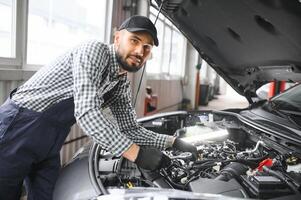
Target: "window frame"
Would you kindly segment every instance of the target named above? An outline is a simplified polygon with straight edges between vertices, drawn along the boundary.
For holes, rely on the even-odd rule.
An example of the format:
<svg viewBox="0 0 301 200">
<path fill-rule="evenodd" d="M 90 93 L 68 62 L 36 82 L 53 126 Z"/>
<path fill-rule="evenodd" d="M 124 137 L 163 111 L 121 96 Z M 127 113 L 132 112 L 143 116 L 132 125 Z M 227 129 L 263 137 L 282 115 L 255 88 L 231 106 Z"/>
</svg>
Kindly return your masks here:
<svg viewBox="0 0 301 200">
<path fill-rule="evenodd" d="M 170 39 L 171 43 L 168 47 L 163 46 L 162 48 L 161 55 L 160 54 L 161 58 L 157 58 L 160 62 L 160 72 L 156 73 L 153 73 L 147 72 L 147 75 L 148 79 L 157 80 L 179 80 L 183 78 L 185 74 L 184 75 L 185 71 L 186 51 L 187 40 L 183 35 L 184 44 L 185 48 L 183 50 L 181 55 L 178 55 L 182 57 L 181 61 L 182 62 L 178 64 L 181 65 L 181 74 L 179 75 L 175 75 L 170 73 L 170 69 L 171 67 L 170 65 L 172 57 L 172 43 L 174 35 L 174 31 L 178 32 L 178 34 L 182 35 L 182 34 L 172 23 L 168 21 L 169 20 L 161 15 L 160 14 L 157 20 L 161 22 L 163 25 L 162 37 L 164 41 L 165 34 L 166 34 L 164 29 L 169 28 L 171 32 L 171 37 Z M 165 48 L 169 49 L 169 55 L 168 66 L 165 68 L 168 68 L 168 72 L 163 72 L 163 66 L 162 68 L 163 63 L 164 51 Z M 154 18 L 156 18 L 156 15 L 150 9 L 150 11 L 149 15 Z M 161 45 L 164 45 L 164 42 L 162 40 Z"/>
<path fill-rule="evenodd" d="M 15 20 L 15 24 L 13 24 L 15 27 L 14 31 L 15 43 L 14 48 L 15 52 L 15 56 L 13 58 L 5 57 L 0 57 L 0 81 L 5 80 L 26 80 L 32 75 L 39 69 L 44 65 L 33 65 L 27 63 L 27 52 L 28 26 L 29 0 L 13 0 L 13 4 L 15 7 Z M 105 42 L 109 43 L 110 41 L 112 17 L 113 1 L 106 0 L 106 13 L 107 11 L 105 22 L 105 27 L 104 38 Z"/>
<path fill-rule="evenodd" d="M 23 50 L 24 52 L 24 44 L 23 37 L 26 37 L 26 30 L 24 29 L 26 25 L 25 24 L 27 20 L 26 17 L 28 0 L 13 0 L 13 5 L 15 8 L 13 9 L 15 13 L 14 14 L 15 20 L 13 20 L 14 24 L 11 24 L 15 27 L 14 30 L 16 30 L 12 33 L 15 40 L 14 41 L 14 50 L 15 54 L 13 58 L 5 57 L 0 57 L 0 66 L 1 68 L 10 69 L 20 69 L 22 65 L 23 60 L 22 55 Z"/>
</svg>

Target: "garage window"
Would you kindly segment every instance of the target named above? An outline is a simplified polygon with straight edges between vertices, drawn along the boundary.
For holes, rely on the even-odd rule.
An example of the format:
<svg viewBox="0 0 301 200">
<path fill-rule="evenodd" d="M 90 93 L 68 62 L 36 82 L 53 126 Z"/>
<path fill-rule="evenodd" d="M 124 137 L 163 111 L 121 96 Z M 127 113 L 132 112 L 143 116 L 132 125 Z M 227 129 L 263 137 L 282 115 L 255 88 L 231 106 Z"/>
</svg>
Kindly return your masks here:
<svg viewBox="0 0 301 200">
<path fill-rule="evenodd" d="M 47 63 L 68 49 L 79 43 L 92 39 L 96 39 L 101 41 L 105 41 L 105 26 L 107 18 L 107 1 L 91 0 L 29 0 L 28 28 L 27 63 L 30 64 L 43 64 Z"/>
<path fill-rule="evenodd" d="M 2 19 L 0 25 L 0 57 L 11 58 L 15 57 L 15 30 L 16 26 L 15 19 L 15 8 L 16 10 L 15 1 L 13 0 L 0 0 L 0 19 Z"/>
<path fill-rule="evenodd" d="M 62 1 L 58 0 L 0 0 L 0 73 L 4 72 L 9 75 L 1 78 L 2 79 L 22 79 L 27 77 L 32 73 L 64 52 L 80 43 L 90 40 L 96 39 L 108 43 L 110 39 L 111 29 L 105 27 L 111 27 L 112 7 L 114 1 L 106 0 L 66 0 Z M 24 75 L 26 77 L 19 77 Z"/>
<path fill-rule="evenodd" d="M 156 27 L 158 32 L 159 46 L 153 48 L 152 53 L 152 57 L 147 63 L 147 67 L 146 69 L 148 76 L 165 76 L 182 77 L 184 73 L 184 66 L 186 50 L 186 40 L 176 27 L 172 25 L 172 23 L 161 14 L 158 19 L 156 23 Z M 156 16 L 157 12 L 154 8 L 150 8 L 150 18 L 154 23 Z"/>
</svg>

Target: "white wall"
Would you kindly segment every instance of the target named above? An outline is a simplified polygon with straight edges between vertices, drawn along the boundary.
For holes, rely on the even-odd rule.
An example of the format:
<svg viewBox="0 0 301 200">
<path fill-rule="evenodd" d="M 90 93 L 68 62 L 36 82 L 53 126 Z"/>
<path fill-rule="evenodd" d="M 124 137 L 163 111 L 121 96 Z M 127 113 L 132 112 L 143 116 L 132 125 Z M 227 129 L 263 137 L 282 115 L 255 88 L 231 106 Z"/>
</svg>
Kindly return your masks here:
<svg viewBox="0 0 301 200">
<path fill-rule="evenodd" d="M 186 60 L 185 69 L 185 74 L 183 90 L 183 98 L 189 99 L 191 102 L 192 109 L 195 104 L 195 95 L 196 77 L 197 71 L 196 66 L 198 63 L 199 57 L 198 53 L 194 48 L 188 41 L 187 44 Z"/>
</svg>

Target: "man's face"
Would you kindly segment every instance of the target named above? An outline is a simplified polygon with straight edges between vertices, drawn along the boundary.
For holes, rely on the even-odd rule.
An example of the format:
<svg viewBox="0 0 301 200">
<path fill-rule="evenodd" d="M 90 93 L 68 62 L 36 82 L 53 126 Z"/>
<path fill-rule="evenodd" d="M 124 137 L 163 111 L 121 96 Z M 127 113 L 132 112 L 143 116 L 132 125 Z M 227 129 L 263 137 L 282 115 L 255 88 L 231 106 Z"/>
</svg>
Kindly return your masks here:
<svg viewBox="0 0 301 200">
<path fill-rule="evenodd" d="M 125 70 L 129 72 L 136 72 L 143 66 L 146 61 L 150 56 L 154 41 L 150 34 L 146 32 L 129 32 L 126 30 L 122 30 L 117 32 L 116 31 L 114 42 L 115 47 L 118 61 L 123 70 Z"/>
</svg>

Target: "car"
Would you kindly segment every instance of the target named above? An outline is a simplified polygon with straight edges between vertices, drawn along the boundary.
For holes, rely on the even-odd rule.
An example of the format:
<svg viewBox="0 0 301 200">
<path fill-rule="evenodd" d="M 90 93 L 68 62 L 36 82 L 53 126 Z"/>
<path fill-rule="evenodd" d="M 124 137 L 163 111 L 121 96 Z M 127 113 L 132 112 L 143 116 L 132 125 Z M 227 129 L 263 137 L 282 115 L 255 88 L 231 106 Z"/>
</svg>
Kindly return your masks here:
<svg viewBox="0 0 301 200">
<path fill-rule="evenodd" d="M 229 0 L 225 1 L 215 0 L 151 0 L 151 5 L 162 12 L 185 36 L 197 50 L 202 58 L 241 95 L 245 96 L 249 103 L 247 108 L 234 108 L 217 111 L 179 111 L 155 114 L 138 120 L 143 127 L 161 134 L 175 135 L 195 145 L 199 153 L 196 161 L 189 152 L 180 152 L 173 149 L 168 149 L 163 152 L 173 160 L 170 165 L 157 171 L 145 171 L 122 157 L 116 157 L 102 149 L 97 143 L 90 142 L 80 149 L 63 169 L 55 187 L 54 200 L 105 199 L 274 199 L 301 199 L 301 83 L 301 2 L 297 0 Z M 255 93 L 259 88 L 272 81 L 287 81 L 293 86 L 271 99 L 259 99 Z"/>
</svg>

